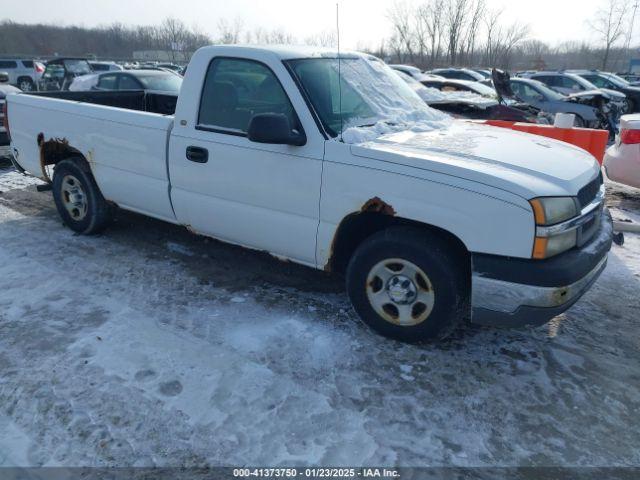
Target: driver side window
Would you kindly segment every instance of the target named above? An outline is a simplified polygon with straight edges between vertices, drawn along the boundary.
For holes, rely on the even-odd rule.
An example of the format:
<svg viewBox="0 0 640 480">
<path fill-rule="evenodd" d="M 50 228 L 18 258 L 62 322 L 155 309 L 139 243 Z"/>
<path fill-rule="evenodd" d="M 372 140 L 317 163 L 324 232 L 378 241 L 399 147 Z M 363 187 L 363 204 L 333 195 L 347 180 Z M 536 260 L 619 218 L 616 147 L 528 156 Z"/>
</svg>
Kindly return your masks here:
<svg viewBox="0 0 640 480">
<path fill-rule="evenodd" d="M 211 63 L 207 72 L 200 105 L 198 120 L 198 127 L 202 129 L 221 129 L 229 132 L 243 135 L 247 133 L 250 120 L 255 114 L 270 113 L 280 113 L 288 116 L 291 127 L 297 129 L 298 123 L 292 104 L 276 76 L 267 66 L 256 61 L 230 58 L 216 58 Z"/>
</svg>

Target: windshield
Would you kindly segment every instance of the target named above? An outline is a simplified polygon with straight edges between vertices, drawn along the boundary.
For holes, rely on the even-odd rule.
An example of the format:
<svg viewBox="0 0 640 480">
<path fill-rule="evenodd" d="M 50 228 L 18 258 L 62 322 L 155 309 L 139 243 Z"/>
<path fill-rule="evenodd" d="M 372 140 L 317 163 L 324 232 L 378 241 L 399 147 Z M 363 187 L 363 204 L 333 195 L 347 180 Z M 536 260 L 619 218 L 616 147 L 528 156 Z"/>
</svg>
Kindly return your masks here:
<svg viewBox="0 0 640 480">
<path fill-rule="evenodd" d="M 541 82 L 536 80 L 530 80 L 535 88 L 547 99 L 556 100 L 562 100 L 566 98 L 565 96 L 551 89 Z M 527 82 L 520 82 L 526 85 Z"/>
<path fill-rule="evenodd" d="M 434 123 L 449 120 L 448 116 L 427 106 L 415 92 L 392 70 L 380 60 L 349 56 L 340 59 L 340 66 L 337 58 L 317 58 L 294 60 L 287 62 L 312 104 L 328 134 L 335 137 L 342 133 L 344 142 L 352 143 L 365 137 L 373 138 L 388 129 L 380 124 L 410 128 L 432 129 L 441 126 Z M 374 127 L 368 132 L 357 131 L 358 135 L 345 135 L 348 129 Z"/>
<path fill-rule="evenodd" d="M 136 75 L 136 77 L 143 85 L 144 89 L 149 90 L 175 92 L 179 92 L 183 79 L 176 75 L 167 73 L 166 75 L 151 74 L 147 75 Z"/>
<path fill-rule="evenodd" d="M 567 78 L 571 79 L 573 80 L 579 84 L 586 90 L 596 90 L 599 88 L 586 79 L 578 75 L 570 74 L 566 74 Z"/>
<path fill-rule="evenodd" d="M 497 93 L 493 88 L 478 82 L 470 82 L 468 85 L 470 89 L 481 95 L 485 97 L 494 99 L 497 98 Z"/>
<path fill-rule="evenodd" d="M 89 63 L 85 60 L 65 60 L 64 63 L 66 70 L 71 73 L 78 76 L 87 74 L 92 73 L 92 69 Z"/>
<path fill-rule="evenodd" d="M 611 73 L 601 73 L 600 75 L 608 80 L 612 83 L 622 88 L 630 86 L 629 82 L 615 74 Z"/>
</svg>

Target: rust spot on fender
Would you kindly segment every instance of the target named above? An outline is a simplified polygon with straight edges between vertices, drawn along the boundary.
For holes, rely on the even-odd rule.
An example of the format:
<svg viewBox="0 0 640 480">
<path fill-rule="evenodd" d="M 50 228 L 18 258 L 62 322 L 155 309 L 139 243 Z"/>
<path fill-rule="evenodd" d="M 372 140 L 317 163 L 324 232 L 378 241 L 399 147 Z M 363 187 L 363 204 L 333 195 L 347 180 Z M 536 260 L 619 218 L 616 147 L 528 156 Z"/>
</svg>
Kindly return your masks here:
<svg viewBox="0 0 640 480">
<path fill-rule="evenodd" d="M 361 212 L 368 212 L 381 213 L 385 215 L 394 216 L 396 215 L 396 212 L 392 206 L 384 201 L 378 197 L 373 197 L 364 204 L 361 209 Z"/>
</svg>

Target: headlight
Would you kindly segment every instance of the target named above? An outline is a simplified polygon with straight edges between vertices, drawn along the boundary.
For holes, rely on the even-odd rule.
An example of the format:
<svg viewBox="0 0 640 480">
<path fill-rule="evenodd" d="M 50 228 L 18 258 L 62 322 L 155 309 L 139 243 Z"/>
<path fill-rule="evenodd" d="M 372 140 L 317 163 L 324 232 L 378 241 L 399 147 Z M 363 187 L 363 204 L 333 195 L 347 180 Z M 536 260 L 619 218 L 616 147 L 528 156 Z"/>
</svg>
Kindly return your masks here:
<svg viewBox="0 0 640 480">
<path fill-rule="evenodd" d="M 553 225 L 577 216 L 579 212 L 577 202 L 573 197 L 541 197 L 530 201 L 534 212 L 536 225 L 543 226 Z"/>
<path fill-rule="evenodd" d="M 575 217 L 580 213 L 579 206 L 577 199 L 573 197 L 541 197 L 530 201 L 534 215 L 536 227 L 543 227 L 557 224 Z M 551 257 L 573 248 L 577 242 L 577 230 L 569 231 L 547 236 L 536 236 L 534 243 L 532 257 L 536 259 L 543 259 Z"/>
</svg>

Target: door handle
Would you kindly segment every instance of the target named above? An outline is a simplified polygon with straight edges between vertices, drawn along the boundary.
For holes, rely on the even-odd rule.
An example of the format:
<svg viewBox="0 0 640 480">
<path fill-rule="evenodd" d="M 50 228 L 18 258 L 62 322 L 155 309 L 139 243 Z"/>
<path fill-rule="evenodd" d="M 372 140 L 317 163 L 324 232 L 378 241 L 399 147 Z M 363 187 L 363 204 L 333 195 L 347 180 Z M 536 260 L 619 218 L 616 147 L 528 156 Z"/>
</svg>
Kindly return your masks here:
<svg viewBox="0 0 640 480">
<path fill-rule="evenodd" d="M 201 147 L 189 146 L 186 150 L 186 158 L 191 161 L 198 163 L 208 163 L 208 150 Z"/>
</svg>

